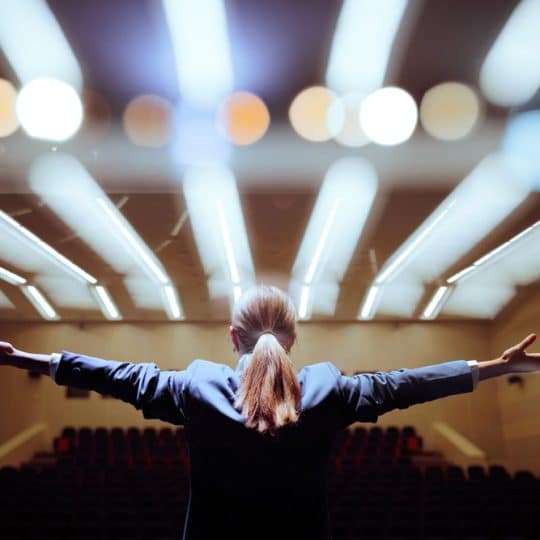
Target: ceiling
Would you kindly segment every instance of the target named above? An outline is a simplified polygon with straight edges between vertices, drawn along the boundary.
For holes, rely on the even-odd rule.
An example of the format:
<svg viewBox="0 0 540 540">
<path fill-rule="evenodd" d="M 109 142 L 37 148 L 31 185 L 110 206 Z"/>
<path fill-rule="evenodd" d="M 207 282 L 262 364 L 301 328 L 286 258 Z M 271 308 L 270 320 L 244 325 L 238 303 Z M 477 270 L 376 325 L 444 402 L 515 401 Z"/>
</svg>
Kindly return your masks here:
<svg viewBox="0 0 540 540">
<path fill-rule="evenodd" d="M 291 102 L 301 89 L 324 82 L 325 68 L 341 2 L 330 0 L 263 1 L 225 0 L 236 88 L 257 93 L 268 106 L 272 120 L 270 132 L 252 147 L 234 148 L 231 166 L 238 182 L 239 195 L 257 280 L 286 287 L 327 166 L 340 156 L 359 155 L 371 161 L 379 174 L 380 188 L 341 284 L 334 314 L 313 314 L 314 319 L 355 320 L 360 306 L 377 271 L 484 156 L 498 148 L 509 111 L 486 104 L 482 123 L 466 140 L 449 143 L 433 140 L 419 126 L 411 140 L 397 147 L 383 148 L 372 145 L 351 150 L 332 143 L 310 143 L 297 137 L 288 124 L 287 113 Z M 180 174 L 172 168 L 168 149 L 138 149 L 123 136 L 120 123 L 125 104 L 139 94 L 157 94 L 176 104 L 179 100 L 174 62 L 165 20 L 158 1 L 130 0 L 90 0 L 86 1 L 48 0 L 48 4 L 60 24 L 82 68 L 86 88 L 103 95 L 110 108 L 114 125 L 98 139 L 83 130 L 59 149 L 76 156 L 82 162 L 148 246 L 157 255 L 177 289 L 187 321 L 223 320 L 229 316 L 229 301 L 211 296 L 189 216 L 177 227 L 187 209 Z M 426 90 L 443 81 L 456 80 L 477 87 L 481 62 L 518 1 L 411 0 L 392 52 L 385 83 L 404 87 L 419 102 Z M 106 285 L 125 320 L 167 320 L 164 310 L 137 307 L 120 274 L 113 269 L 29 189 L 28 170 L 34 158 L 52 150 L 50 144 L 32 140 L 20 132 L 0 141 L 0 208 Z M 462 268 L 540 219 L 540 192 L 533 193 L 478 244 L 455 262 L 447 275 Z M 42 320 L 17 286 L 0 281 L 0 290 L 16 308 L 0 309 L 0 320 Z M 104 320 L 97 306 L 83 309 L 56 305 L 62 320 Z M 5 58 L 0 61 L 0 77 L 17 81 Z M 422 304 L 434 293 L 436 282 L 427 282 Z M 0 260 L 0 265 L 12 271 L 22 273 L 8 260 Z M 539 281 L 527 285 L 527 291 L 540 291 Z M 22 272 L 29 281 L 40 277 Z M 513 301 L 504 310 L 515 309 Z"/>
</svg>

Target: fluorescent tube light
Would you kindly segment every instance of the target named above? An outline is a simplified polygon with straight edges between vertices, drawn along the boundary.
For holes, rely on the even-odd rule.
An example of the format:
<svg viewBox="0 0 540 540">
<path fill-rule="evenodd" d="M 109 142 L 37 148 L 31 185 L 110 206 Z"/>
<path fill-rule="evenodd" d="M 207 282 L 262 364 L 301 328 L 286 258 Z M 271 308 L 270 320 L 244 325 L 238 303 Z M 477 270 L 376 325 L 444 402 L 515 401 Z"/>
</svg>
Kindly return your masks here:
<svg viewBox="0 0 540 540">
<path fill-rule="evenodd" d="M 330 230 L 334 221 L 337 209 L 341 200 L 339 197 L 334 203 L 325 223 L 323 230 L 318 242 L 315 253 L 305 277 L 304 282 L 308 285 L 312 283 L 318 265 L 329 235 Z"/>
<path fill-rule="evenodd" d="M 522 0 L 516 7 L 487 55 L 481 68 L 480 77 L 480 84 L 485 95 L 489 101 L 501 106 L 515 106 L 528 102 L 536 93 L 540 85 L 540 64 L 538 60 L 538 52 L 540 48 L 540 2 L 536 0 Z"/>
<path fill-rule="evenodd" d="M 339 284 L 351 260 L 376 195 L 378 182 L 375 170 L 367 160 L 357 157 L 341 158 L 330 166 L 325 176 L 292 269 L 292 276 L 289 288 L 291 296 L 296 299 L 299 312 L 305 319 L 311 311 L 328 314 L 334 313 L 339 291 Z M 306 301 L 311 293 L 311 302 Z"/>
<path fill-rule="evenodd" d="M 382 1 L 364 0 L 344 0 L 338 20 L 329 58 L 326 76 L 327 85 L 334 90 L 341 92 L 359 91 L 369 93 L 380 88 L 383 84 L 393 43 L 407 5 L 407 0 L 386 0 Z"/>
<path fill-rule="evenodd" d="M 223 237 L 224 245 L 229 269 L 232 283 L 238 286 L 240 279 L 233 248 L 230 236 L 225 217 L 222 200 L 216 200 L 216 204 L 221 230 Z"/>
<path fill-rule="evenodd" d="M 368 320 L 373 318 L 375 311 L 377 298 L 378 298 L 380 287 L 375 285 L 372 285 L 369 290 L 365 300 L 362 306 L 359 318 L 363 320 Z"/>
<path fill-rule="evenodd" d="M 452 199 L 445 207 L 438 211 L 424 227 L 418 231 L 417 235 L 413 237 L 411 241 L 403 247 L 403 250 L 398 251 L 395 257 L 390 259 L 376 278 L 375 282 L 379 285 L 385 282 L 405 261 L 414 251 L 417 247 L 428 235 L 442 219 L 453 205 L 456 202 Z"/>
<path fill-rule="evenodd" d="M 235 177 L 229 168 L 220 164 L 199 164 L 187 166 L 183 179 L 184 195 L 195 240 L 205 273 L 208 277 L 208 290 L 211 298 L 229 297 L 232 303 L 233 298 L 237 298 L 240 291 L 237 287 L 245 288 L 255 284 L 255 272 Z"/>
<path fill-rule="evenodd" d="M 22 290 L 29 300 L 44 319 L 51 320 L 55 320 L 60 318 L 54 309 L 39 290 L 33 285 L 23 285 Z"/>
<path fill-rule="evenodd" d="M 303 319 L 306 318 L 308 310 L 308 305 L 310 288 L 308 285 L 304 285 L 301 290 L 301 294 L 299 306 L 299 317 Z"/>
<path fill-rule="evenodd" d="M 110 202 L 98 197 L 97 201 L 123 237 L 133 249 L 144 266 L 157 281 L 163 285 L 168 284 L 170 280 L 145 244 L 139 240 L 138 235 L 128 229 L 127 221 Z"/>
<path fill-rule="evenodd" d="M 163 6 L 172 42 L 180 91 L 183 99 L 192 105 L 204 108 L 215 106 L 233 90 L 233 72 L 224 2 L 220 0 L 163 0 Z"/>
<path fill-rule="evenodd" d="M 26 279 L 0 266 L 0 279 L 2 279 L 13 285 L 22 285 L 27 283 Z"/>
<path fill-rule="evenodd" d="M 412 317 L 425 292 L 425 284 L 432 284 L 443 275 L 517 208 L 525 200 L 531 189 L 528 179 L 523 175 L 519 162 L 504 153 L 495 153 L 485 157 L 450 194 L 387 261 L 376 278 L 376 284 L 386 283 L 377 309 L 380 313 Z"/>
<path fill-rule="evenodd" d="M 182 314 L 176 290 L 172 284 L 167 284 L 163 286 L 163 292 L 166 299 L 166 308 L 170 319 L 177 320 L 182 318 Z"/>
<path fill-rule="evenodd" d="M 448 286 L 440 286 L 437 290 L 424 310 L 421 317 L 423 319 L 429 320 L 434 319 L 437 317 L 443 305 L 443 304 L 449 293 L 450 289 Z"/>
<path fill-rule="evenodd" d="M 92 288 L 96 294 L 95 294 L 102 311 L 105 317 L 110 320 L 118 320 L 122 318 L 117 308 L 105 287 L 101 285 L 96 285 Z"/>
<path fill-rule="evenodd" d="M 499 246 L 478 259 L 470 266 L 464 269 L 447 279 L 447 283 L 451 284 L 462 280 L 465 276 L 469 276 L 476 271 L 482 266 L 495 260 L 495 258 L 505 256 L 509 250 L 513 249 L 520 240 L 522 240 L 540 226 L 540 221 L 538 221 L 532 225 Z"/>
<path fill-rule="evenodd" d="M 21 235 L 35 247 L 37 247 L 51 258 L 55 262 L 74 275 L 78 278 L 92 285 L 97 283 L 97 279 L 66 258 L 53 248 L 17 222 L 4 212 L 0 210 L 0 219 L 12 229 Z"/>
<path fill-rule="evenodd" d="M 34 79 L 46 77 L 60 80 L 69 84 L 79 91 L 82 87 L 82 74 L 76 58 L 60 27 L 45 0 L 1 0 L 0 5 L 0 46 L 21 83 L 25 84 Z"/>
</svg>

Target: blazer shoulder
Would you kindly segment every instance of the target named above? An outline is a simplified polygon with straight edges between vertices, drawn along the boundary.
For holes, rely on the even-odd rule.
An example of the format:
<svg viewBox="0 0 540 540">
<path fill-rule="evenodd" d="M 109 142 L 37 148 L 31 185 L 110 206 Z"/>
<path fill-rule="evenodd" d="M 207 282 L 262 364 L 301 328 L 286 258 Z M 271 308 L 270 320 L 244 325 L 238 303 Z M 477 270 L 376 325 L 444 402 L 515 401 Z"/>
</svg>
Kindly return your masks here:
<svg viewBox="0 0 540 540">
<path fill-rule="evenodd" d="M 199 359 L 195 359 L 190 363 L 186 369 L 190 374 L 191 379 L 198 378 L 208 378 L 217 377 L 225 375 L 230 375 L 233 369 L 228 365 L 200 358 Z"/>
<path fill-rule="evenodd" d="M 327 361 L 310 364 L 303 367 L 298 373 L 298 378 L 303 388 L 304 401 L 308 404 L 312 406 L 324 401 L 332 396 L 336 396 L 340 394 L 339 385 L 339 378 L 340 372 L 331 362 Z"/>
</svg>

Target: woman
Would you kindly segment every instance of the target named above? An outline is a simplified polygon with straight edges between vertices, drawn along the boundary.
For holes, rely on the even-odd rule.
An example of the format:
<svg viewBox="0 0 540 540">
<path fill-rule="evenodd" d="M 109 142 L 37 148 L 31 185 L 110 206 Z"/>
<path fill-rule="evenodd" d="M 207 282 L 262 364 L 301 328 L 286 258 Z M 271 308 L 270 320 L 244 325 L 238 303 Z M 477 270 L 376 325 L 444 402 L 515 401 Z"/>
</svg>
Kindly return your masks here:
<svg viewBox="0 0 540 540">
<path fill-rule="evenodd" d="M 229 333 L 240 360 L 235 368 L 205 360 L 195 360 L 183 371 L 162 371 L 153 363 L 135 363 L 111 361 L 64 351 L 60 354 L 45 355 L 22 352 L 5 342 L 0 342 L 1 359 L 3 364 L 49 373 L 57 384 L 89 389 L 114 396 L 132 404 L 147 418 L 156 418 L 185 427 L 191 462 L 190 496 L 183 540 L 224 538 L 247 539 L 331 539 L 326 503 L 325 484 L 328 458 L 336 433 L 355 421 L 376 422 L 379 416 L 390 410 L 473 390 L 479 380 L 515 372 L 530 372 L 540 369 L 540 354 L 526 354 L 525 349 L 536 339 L 533 334 L 495 359 L 481 362 L 458 360 L 417 368 L 345 376 L 329 361 L 306 366 L 295 374 L 289 355 L 295 340 L 295 311 L 291 298 L 275 287 L 259 286 L 245 293 L 235 306 Z"/>
</svg>

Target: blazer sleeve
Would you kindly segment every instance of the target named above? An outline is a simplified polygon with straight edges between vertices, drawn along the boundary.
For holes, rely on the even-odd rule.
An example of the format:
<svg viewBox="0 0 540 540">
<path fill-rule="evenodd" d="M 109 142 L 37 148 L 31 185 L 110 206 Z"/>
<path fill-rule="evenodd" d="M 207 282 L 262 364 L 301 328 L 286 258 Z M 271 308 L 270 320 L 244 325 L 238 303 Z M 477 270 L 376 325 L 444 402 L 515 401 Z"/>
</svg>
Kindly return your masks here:
<svg viewBox="0 0 540 540">
<path fill-rule="evenodd" d="M 344 421 L 350 423 L 357 421 L 377 422 L 378 416 L 397 408 L 405 409 L 412 405 L 421 403 L 456 394 L 472 392 L 474 388 L 473 379 L 473 369 L 466 360 L 456 360 L 417 368 L 404 368 L 387 372 L 381 371 L 374 373 L 362 373 L 352 376 L 346 376 L 341 374 L 334 364 L 329 363 L 336 379 L 337 388 Z"/>
<path fill-rule="evenodd" d="M 188 370 L 162 370 L 154 363 L 136 363 L 107 360 L 66 351 L 62 351 L 57 360 L 54 380 L 57 384 L 92 390 L 102 394 L 107 394 L 131 404 L 137 409 L 142 411 L 144 418 L 149 419 L 157 418 L 180 426 L 186 422 L 186 413 L 185 406 L 188 383 Z"/>
</svg>

